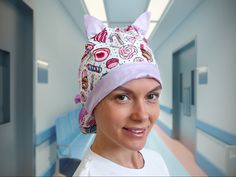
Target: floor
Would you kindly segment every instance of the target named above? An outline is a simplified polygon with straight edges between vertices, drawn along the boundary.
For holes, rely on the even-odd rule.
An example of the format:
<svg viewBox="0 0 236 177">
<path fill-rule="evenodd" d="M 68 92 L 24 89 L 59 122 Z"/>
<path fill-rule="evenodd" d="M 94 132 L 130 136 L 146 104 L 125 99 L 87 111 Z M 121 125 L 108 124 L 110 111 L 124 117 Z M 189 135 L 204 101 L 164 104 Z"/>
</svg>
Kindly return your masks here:
<svg viewBox="0 0 236 177">
<path fill-rule="evenodd" d="M 181 163 L 189 175 L 190 176 L 200 176 L 205 177 L 207 176 L 204 172 L 197 164 L 195 161 L 194 157 L 190 150 L 189 150 L 184 146 L 177 140 L 171 138 L 160 128 L 156 125 L 155 124 L 154 129 L 155 131 L 160 138 L 163 142 L 169 149 L 173 154 L 177 160 Z"/>
</svg>

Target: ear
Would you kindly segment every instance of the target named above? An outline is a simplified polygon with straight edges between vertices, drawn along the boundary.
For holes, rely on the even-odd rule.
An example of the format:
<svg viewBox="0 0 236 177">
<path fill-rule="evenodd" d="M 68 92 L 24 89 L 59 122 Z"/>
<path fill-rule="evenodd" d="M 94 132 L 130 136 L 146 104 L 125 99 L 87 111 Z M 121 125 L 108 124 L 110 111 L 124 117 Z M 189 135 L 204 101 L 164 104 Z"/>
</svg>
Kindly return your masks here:
<svg viewBox="0 0 236 177">
<path fill-rule="evenodd" d="M 148 29 L 150 22 L 151 14 L 150 12 L 146 12 L 144 13 L 137 18 L 136 20 L 133 24 L 134 26 L 138 28 L 139 32 L 143 35 L 145 35 Z"/>
<path fill-rule="evenodd" d="M 101 21 L 94 17 L 89 15 L 84 15 L 84 22 L 86 31 L 88 38 L 90 38 L 94 36 L 100 32 L 106 27 Z"/>
</svg>

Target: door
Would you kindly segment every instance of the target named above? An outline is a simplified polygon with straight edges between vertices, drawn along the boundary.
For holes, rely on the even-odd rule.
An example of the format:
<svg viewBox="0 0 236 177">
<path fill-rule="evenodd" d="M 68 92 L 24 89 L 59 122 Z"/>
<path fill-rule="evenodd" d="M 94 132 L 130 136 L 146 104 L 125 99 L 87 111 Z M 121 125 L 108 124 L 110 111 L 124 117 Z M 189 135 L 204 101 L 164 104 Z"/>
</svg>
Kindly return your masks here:
<svg viewBox="0 0 236 177">
<path fill-rule="evenodd" d="M 195 86 L 196 80 L 196 51 L 195 42 L 193 41 L 179 50 L 173 54 L 173 92 L 174 116 L 173 114 L 174 119 L 173 124 L 174 130 L 174 134 L 175 138 L 179 139 L 181 143 L 187 147 L 191 152 L 195 153 L 196 125 L 195 126 L 196 118 L 196 90 Z"/>
<path fill-rule="evenodd" d="M 34 133 L 33 104 L 34 106 L 33 97 L 33 42 L 33 11 L 21 0 L 0 0 L 0 176 L 34 176 Z"/>
</svg>

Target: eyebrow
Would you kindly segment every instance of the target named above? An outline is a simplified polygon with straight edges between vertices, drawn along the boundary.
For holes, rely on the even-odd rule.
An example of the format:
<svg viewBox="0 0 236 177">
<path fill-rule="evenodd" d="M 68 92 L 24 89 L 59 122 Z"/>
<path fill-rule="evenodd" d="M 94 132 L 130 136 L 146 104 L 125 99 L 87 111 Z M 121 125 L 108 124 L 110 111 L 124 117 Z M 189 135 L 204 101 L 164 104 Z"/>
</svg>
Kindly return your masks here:
<svg viewBox="0 0 236 177">
<path fill-rule="evenodd" d="M 128 88 L 127 88 L 123 86 L 121 86 L 117 87 L 114 91 L 118 91 L 119 90 L 127 92 L 131 93 L 130 92 L 132 93 L 133 91 Z M 149 91 L 148 92 L 148 93 L 161 90 L 162 89 L 161 85 L 160 85 L 156 86 L 156 87 Z"/>
</svg>

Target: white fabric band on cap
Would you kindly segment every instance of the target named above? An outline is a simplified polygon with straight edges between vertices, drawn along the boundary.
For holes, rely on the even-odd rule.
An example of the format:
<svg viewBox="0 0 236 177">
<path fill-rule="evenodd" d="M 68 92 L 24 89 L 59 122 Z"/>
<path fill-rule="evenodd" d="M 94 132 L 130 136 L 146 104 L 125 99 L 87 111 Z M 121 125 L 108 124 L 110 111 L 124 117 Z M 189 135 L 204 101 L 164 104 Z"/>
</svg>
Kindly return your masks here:
<svg viewBox="0 0 236 177">
<path fill-rule="evenodd" d="M 97 82 L 96 87 L 92 91 L 89 96 L 87 102 L 85 103 L 85 107 L 88 112 L 88 114 L 91 114 L 96 105 L 105 97 L 112 91 L 118 87 L 134 79 L 145 78 L 152 78 L 156 80 L 161 84 L 160 73 L 158 68 L 157 65 L 148 63 L 130 63 L 128 64 L 124 64 L 112 70 L 100 80 Z"/>
</svg>

